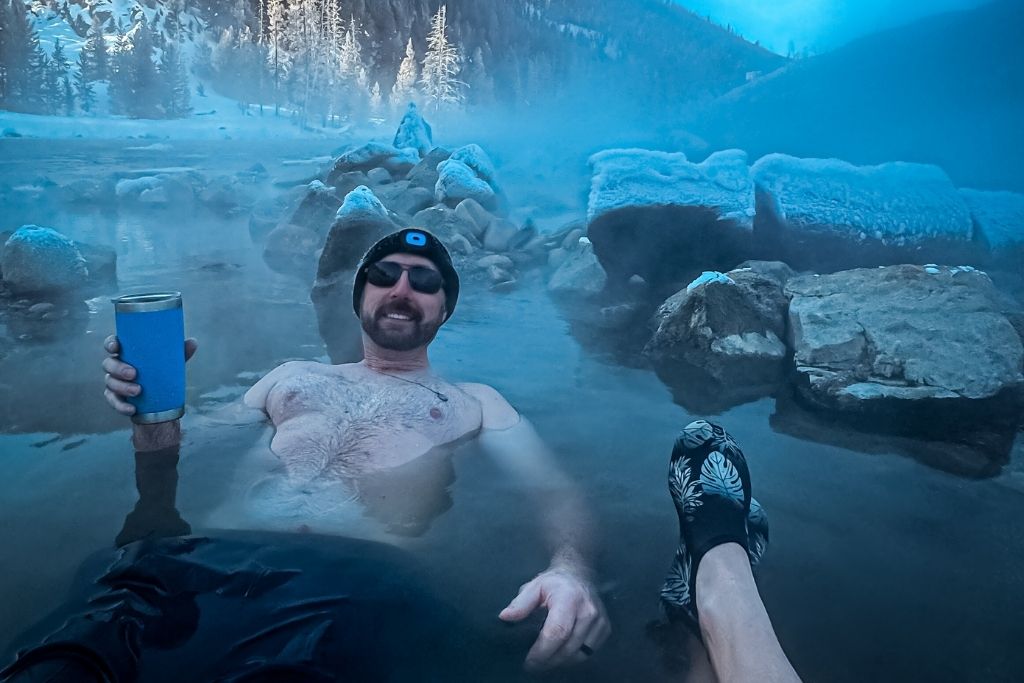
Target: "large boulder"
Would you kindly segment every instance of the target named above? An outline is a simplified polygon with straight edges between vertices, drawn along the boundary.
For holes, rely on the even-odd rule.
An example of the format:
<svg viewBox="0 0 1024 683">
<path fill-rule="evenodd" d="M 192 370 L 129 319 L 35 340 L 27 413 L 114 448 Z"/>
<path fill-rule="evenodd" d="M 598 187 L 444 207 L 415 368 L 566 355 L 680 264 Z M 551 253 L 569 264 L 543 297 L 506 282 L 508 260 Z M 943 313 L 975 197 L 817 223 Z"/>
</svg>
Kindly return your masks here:
<svg viewBox="0 0 1024 683">
<path fill-rule="evenodd" d="M 497 206 L 497 196 L 492 186 L 486 181 L 479 177 L 473 169 L 462 161 L 449 159 L 440 163 L 437 168 L 439 176 L 435 188 L 435 198 L 437 202 L 445 204 L 453 208 L 466 199 L 472 199 L 485 208 L 491 210 Z"/>
<path fill-rule="evenodd" d="M 419 113 L 415 104 L 410 102 L 396 132 L 393 142 L 394 148 L 411 148 L 417 150 L 421 157 L 432 149 L 432 131 L 430 126 Z"/>
<path fill-rule="evenodd" d="M 387 209 L 368 187 L 362 186 L 349 193 L 336 213 L 320 258 L 314 292 L 336 286 L 339 276 L 349 285 L 348 277 L 371 245 L 385 235 L 398 229 Z"/>
<path fill-rule="evenodd" d="M 643 351 L 657 362 L 679 362 L 700 367 L 720 384 L 773 385 L 781 376 L 787 351 L 785 342 L 787 300 L 783 290 L 784 283 L 790 274 L 784 264 L 767 264 L 763 268 L 758 261 L 727 273 L 707 272 L 660 305 L 652 321 L 653 335 Z"/>
<path fill-rule="evenodd" d="M 83 286 L 88 282 L 89 274 L 85 259 L 74 242 L 54 229 L 32 225 L 24 225 L 17 230 L 6 240 L 0 263 L 0 270 L 5 284 L 16 295 L 62 294 Z"/>
<path fill-rule="evenodd" d="M 358 171 L 366 172 L 375 168 L 383 168 L 389 171 L 393 177 L 401 177 L 408 173 L 420 160 L 419 154 L 415 149 L 407 148 L 400 149 L 380 142 L 369 142 L 360 147 L 347 151 L 336 159 L 327 175 L 325 182 L 329 185 L 335 185 L 341 176 L 349 172 Z"/>
<path fill-rule="evenodd" d="M 754 192 L 745 153 L 739 150 L 728 150 L 715 153 L 699 164 L 688 161 L 684 154 L 635 149 L 611 149 L 590 156 L 592 179 L 588 207 L 588 233 L 597 255 L 612 281 L 624 284 L 633 274 L 638 275 L 658 290 L 675 291 L 702 270 L 727 271 L 749 257 L 754 203 Z"/>
<path fill-rule="evenodd" d="M 423 210 L 433 205 L 434 199 L 433 192 L 424 187 L 412 186 L 408 180 L 401 180 L 377 187 L 375 193 L 382 203 L 391 211 L 410 217 Z"/>
<path fill-rule="evenodd" d="M 317 260 L 316 255 L 323 239 L 308 227 L 285 222 L 278 226 L 267 235 L 262 256 L 269 267 L 277 272 L 296 276 L 306 281 L 313 276 Z"/>
<path fill-rule="evenodd" d="M 291 211 L 281 222 L 278 227 L 289 225 L 300 226 L 310 231 L 319 237 L 321 244 L 330 229 L 335 216 L 342 203 L 334 189 L 315 179 L 309 183 L 304 194 Z"/>
<path fill-rule="evenodd" d="M 475 226 L 471 220 L 458 212 L 443 205 L 436 205 L 423 210 L 414 215 L 411 224 L 429 231 L 437 236 L 447 245 L 451 242 L 466 242 L 474 249 L 478 249 L 482 246 Z"/>
<path fill-rule="evenodd" d="M 321 255 L 311 296 L 317 315 L 320 334 L 334 363 L 352 362 L 361 359 L 360 326 L 352 311 L 352 282 L 355 268 L 366 251 L 380 238 L 398 229 L 390 213 L 368 187 L 359 187 L 348 194 L 338 211 Z"/>
<path fill-rule="evenodd" d="M 460 161 L 473 170 L 477 177 L 489 184 L 495 192 L 499 191 L 495 179 L 496 174 L 494 165 L 491 159 L 479 145 L 472 143 L 458 148 L 452 152 L 450 159 Z"/>
<path fill-rule="evenodd" d="M 1024 272 L 1024 194 L 1002 191 L 983 191 L 967 189 L 961 189 L 960 194 L 969 208 L 974 224 L 976 240 L 984 244 L 989 252 L 989 262 L 996 267 L 1020 274 Z"/>
<path fill-rule="evenodd" d="M 451 151 L 441 147 L 435 147 L 405 176 L 412 186 L 417 186 L 429 189 L 433 193 L 439 177 L 437 166 L 451 157 Z"/>
<path fill-rule="evenodd" d="M 827 275 L 800 276 L 789 280 L 785 289 L 790 298 L 788 331 L 798 396 L 811 407 L 851 419 L 874 430 L 935 435 L 949 432 L 952 439 L 963 438 L 958 432 L 981 423 L 1015 423 L 1019 418 L 1024 352 L 1020 336 L 1003 313 L 1000 297 L 986 274 L 969 267 L 949 267 L 900 265 L 880 268 L 850 270 Z"/>
<path fill-rule="evenodd" d="M 757 194 L 757 211 L 754 230 L 758 253 L 784 261 L 796 269 L 829 272 L 850 268 L 909 263 L 977 263 L 981 253 L 972 240 L 973 231 L 969 209 L 947 175 L 937 166 L 901 162 L 859 167 L 837 159 L 804 159 L 773 153 L 758 160 L 751 168 Z"/>
<path fill-rule="evenodd" d="M 92 284 L 100 285 L 115 284 L 117 280 L 117 256 L 116 251 L 113 247 L 92 244 L 75 241 L 75 245 L 85 261 L 88 274 L 88 281 Z"/>
</svg>

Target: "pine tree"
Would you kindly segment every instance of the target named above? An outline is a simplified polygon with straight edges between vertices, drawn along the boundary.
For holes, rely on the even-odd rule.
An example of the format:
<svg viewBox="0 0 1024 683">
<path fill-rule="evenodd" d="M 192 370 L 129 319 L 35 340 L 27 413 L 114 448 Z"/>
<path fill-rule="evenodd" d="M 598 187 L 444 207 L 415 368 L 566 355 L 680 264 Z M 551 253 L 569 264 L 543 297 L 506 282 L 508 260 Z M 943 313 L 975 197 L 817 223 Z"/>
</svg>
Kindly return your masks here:
<svg viewBox="0 0 1024 683">
<path fill-rule="evenodd" d="M 279 112 L 281 81 L 288 64 L 287 53 L 285 46 L 286 9 L 285 0 L 269 0 L 270 4 L 268 12 L 267 29 L 268 63 L 273 76 L 273 84 L 275 113 Z"/>
<path fill-rule="evenodd" d="M 72 84 L 72 78 L 70 73 L 65 73 L 60 80 L 60 92 L 62 96 L 62 100 L 61 104 L 65 116 L 72 116 L 75 112 L 75 93 Z"/>
<path fill-rule="evenodd" d="M 88 71 L 87 63 L 88 59 L 84 49 L 79 54 L 77 69 L 74 74 L 74 85 L 80 109 L 86 113 L 90 112 L 95 102 L 95 93 L 92 84 L 86 75 Z"/>
<path fill-rule="evenodd" d="M 420 81 L 423 87 L 423 92 L 428 101 L 433 105 L 435 112 L 443 106 L 458 104 L 463 100 L 461 89 L 465 84 L 457 79 L 460 68 L 460 56 L 457 47 L 447 39 L 446 5 L 441 5 L 432 19 L 431 28 L 427 41 L 428 47 L 423 63 L 423 69 Z"/>
<path fill-rule="evenodd" d="M 374 114 L 378 114 L 382 107 L 382 99 L 381 90 L 379 82 L 375 81 L 370 93 L 369 105 L 371 110 Z"/>
<path fill-rule="evenodd" d="M 159 104 L 162 99 L 160 89 L 160 78 L 153 58 L 154 52 L 154 37 L 143 14 L 137 23 L 128 65 L 128 81 L 130 95 L 126 112 L 134 118 L 159 118 Z"/>
<path fill-rule="evenodd" d="M 172 42 L 165 49 L 161 58 L 159 70 L 163 82 L 162 87 L 163 94 L 162 103 L 165 116 L 169 118 L 180 118 L 186 116 L 191 112 L 190 99 L 189 80 L 180 56 L 178 45 Z"/>
<path fill-rule="evenodd" d="M 352 16 L 349 29 L 345 33 L 340 53 L 339 71 L 344 78 L 354 79 L 358 77 L 359 71 L 362 66 L 362 61 L 357 36 L 357 31 L 354 16 Z"/>
<path fill-rule="evenodd" d="M 130 89 L 129 77 L 131 52 L 131 43 L 124 31 L 119 29 L 115 41 L 114 48 L 110 56 L 108 76 L 109 80 L 109 88 L 108 93 L 110 105 L 110 111 L 115 114 L 122 114 L 127 112 Z"/>
<path fill-rule="evenodd" d="M 26 109 L 30 107 L 30 102 L 37 93 L 40 81 L 33 79 L 31 68 L 38 55 L 38 37 L 29 21 L 26 6 L 19 0 L 0 0 L 0 102 L 13 109 Z"/>
<path fill-rule="evenodd" d="M 411 37 L 409 38 L 406 49 L 405 56 L 400 64 L 395 83 L 391 91 L 390 100 L 391 105 L 396 109 L 404 108 L 409 102 L 417 100 L 416 83 L 418 78 L 416 57 Z"/>
</svg>

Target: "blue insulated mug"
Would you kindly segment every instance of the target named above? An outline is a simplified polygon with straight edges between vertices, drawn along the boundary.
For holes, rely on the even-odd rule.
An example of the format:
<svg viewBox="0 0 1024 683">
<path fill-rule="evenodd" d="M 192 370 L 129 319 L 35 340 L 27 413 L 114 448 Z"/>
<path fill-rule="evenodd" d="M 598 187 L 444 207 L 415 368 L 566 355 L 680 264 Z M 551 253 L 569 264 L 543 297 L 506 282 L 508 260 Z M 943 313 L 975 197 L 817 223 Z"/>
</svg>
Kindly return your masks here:
<svg viewBox="0 0 1024 683">
<path fill-rule="evenodd" d="M 123 296 L 112 300 L 115 308 L 116 333 L 121 347 L 120 359 L 137 370 L 136 382 L 142 387 L 138 396 L 127 397 L 127 401 L 136 407 L 136 412 L 132 417 L 133 423 L 148 424 L 172 421 L 184 415 L 185 392 L 184 326 L 181 295 L 178 291 Z"/>
</svg>

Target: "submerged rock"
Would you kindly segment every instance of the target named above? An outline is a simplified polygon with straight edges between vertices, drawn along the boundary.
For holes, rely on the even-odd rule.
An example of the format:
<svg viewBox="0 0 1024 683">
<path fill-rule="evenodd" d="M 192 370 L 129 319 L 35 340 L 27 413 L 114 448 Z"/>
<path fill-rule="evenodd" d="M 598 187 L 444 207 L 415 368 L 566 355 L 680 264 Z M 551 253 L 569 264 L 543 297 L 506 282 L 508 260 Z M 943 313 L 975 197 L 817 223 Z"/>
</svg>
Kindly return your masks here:
<svg viewBox="0 0 1024 683">
<path fill-rule="evenodd" d="M 21 295 L 67 292 L 87 284 L 89 274 L 85 259 L 74 242 L 62 234 L 50 228 L 27 224 L 15 231 L 5 242 L 0 264 L 4 282 L 14 294 Z"/>
<path fill-rule="evenodd" d="M 552 275 L 548 284 L 548 290 L 555 294 L 574 297 L 593 297 L 604 291 L 607 281 L 607 274 L 595 254 L 592 246 L 589 241 L 582 238 L 575 248 L 566 255 L 562 263 Z"/>
<path fill-rule="evenodd" d="M 772 153 L 758 160 L 750 169 L 757 189 L 757 213 L 754 230 L 759 252 L 784 261 L 796 269 L 829 272 L 850 268 L 907 263 L 977 263 L 982 253 L 972 242 L 972 227 L 969 209 L 946 174 L 936 166 L 900 162 L 871 166 L 857 166 L 835 159 L 803 159 Z"/>
<path fill-rule="evenodd" d="M 684 154 L 635 149 L 610 149 L 591 156 L 592 179 L 588 208 L 588 235 L 593 243 L 595 252 L 613 280 L 623 283 L 636 273 L 656 288 L 682 284 L 702 270 L 727 270 L 749 257 L 754 203 L 754 192 L 745 153 L 740 150 L 728 150 L 715 153 L 699 164 L 688 161 Z"/>
</svg>

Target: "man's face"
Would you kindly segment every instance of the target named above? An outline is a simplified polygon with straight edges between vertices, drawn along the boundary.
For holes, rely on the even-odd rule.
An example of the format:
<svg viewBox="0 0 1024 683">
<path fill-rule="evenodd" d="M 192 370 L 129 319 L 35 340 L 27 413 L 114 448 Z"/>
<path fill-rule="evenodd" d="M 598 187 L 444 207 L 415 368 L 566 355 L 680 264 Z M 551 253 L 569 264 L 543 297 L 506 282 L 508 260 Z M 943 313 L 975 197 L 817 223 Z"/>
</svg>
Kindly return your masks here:
<svg viewBox="0 0 1024 683">
<path fill-rule="evenodd" d="M 434 338 L 446 315 L 444 289 L 430 295 L 417 291 L 410 285 L 408 272 L 403 271 L 398 281 L 390 287 L 380 287 L 366 282 L 363 292 L 360 310 L 360 318 L 363 331 L 380 347 L 396 351 L 407 351 L 428 345 Z M 399 253 L 384 257 L 381 261 L 394 263 L 406 268 L 417 266 L 437 271 L 436 267 L 430 260 L 420 256 Z"/>
</svg>

